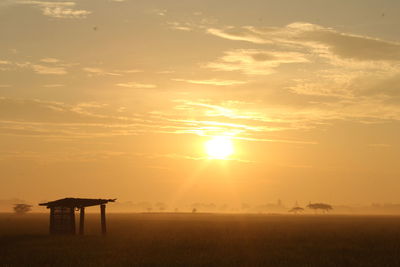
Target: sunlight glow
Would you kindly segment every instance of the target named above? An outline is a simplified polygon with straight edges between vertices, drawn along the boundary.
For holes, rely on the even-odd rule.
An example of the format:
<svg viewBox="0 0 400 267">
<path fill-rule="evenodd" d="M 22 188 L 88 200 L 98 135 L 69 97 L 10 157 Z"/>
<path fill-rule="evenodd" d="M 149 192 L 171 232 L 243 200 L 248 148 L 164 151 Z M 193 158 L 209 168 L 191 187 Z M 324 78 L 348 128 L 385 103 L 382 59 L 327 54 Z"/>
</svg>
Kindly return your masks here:
<svg viewBox="0 0 400 267">
<path fill-rule="evenodd" d="M 226 136 L 215 136 L 210 140 L 205 143 L 205 146 L 207 154 L 210 159 L 226 159 L 231 155 L 234 153 L 233 143 L 230 137 Z"/>
</svg>

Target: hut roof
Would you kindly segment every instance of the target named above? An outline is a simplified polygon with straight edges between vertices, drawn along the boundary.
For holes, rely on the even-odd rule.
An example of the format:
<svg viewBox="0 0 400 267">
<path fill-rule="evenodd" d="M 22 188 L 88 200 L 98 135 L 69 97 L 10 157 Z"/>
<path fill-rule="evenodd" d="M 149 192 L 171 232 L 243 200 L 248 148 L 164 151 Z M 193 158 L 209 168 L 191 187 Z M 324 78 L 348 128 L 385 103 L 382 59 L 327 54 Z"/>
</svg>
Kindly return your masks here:
<svg viewBox="0 0 400 267">
<path fill-rule="evenodd" d="M 70 207 L 77 208 L 105 204 L 109 202 L 115 202 L 116 199 L 99 199 L 79 198 L 63 198 L 65 199 L 61 199 L 45 203 L 41 203 L 38 205 L 43 206 L 47 206 L 47 208 L 54 207 Z"/>
</svg>

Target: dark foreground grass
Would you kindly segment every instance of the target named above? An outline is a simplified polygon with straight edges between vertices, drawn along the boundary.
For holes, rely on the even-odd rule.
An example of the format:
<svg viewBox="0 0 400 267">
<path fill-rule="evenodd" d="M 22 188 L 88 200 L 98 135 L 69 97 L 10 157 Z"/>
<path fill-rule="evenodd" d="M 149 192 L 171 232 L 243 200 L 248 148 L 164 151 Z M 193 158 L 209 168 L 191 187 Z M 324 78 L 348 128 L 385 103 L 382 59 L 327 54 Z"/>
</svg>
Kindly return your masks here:
<svg viewBox="0 0 400 267">
<path fill-rule="evenodd" d="M 47 235 L 48 214 L 34 214 L 23 216 L 4 214 L 0 217 L 0 266 L 286 266 L 341 266 L 400 266 L 400 217 L 348 216 L 293 216 L 247 215 L 179 214 L 108 214 L 108 235 L 104 237 L 99 236 L 99 215 L 87 214 L 87 236 L 81 237 L 51 237 Z"/>
</svg>

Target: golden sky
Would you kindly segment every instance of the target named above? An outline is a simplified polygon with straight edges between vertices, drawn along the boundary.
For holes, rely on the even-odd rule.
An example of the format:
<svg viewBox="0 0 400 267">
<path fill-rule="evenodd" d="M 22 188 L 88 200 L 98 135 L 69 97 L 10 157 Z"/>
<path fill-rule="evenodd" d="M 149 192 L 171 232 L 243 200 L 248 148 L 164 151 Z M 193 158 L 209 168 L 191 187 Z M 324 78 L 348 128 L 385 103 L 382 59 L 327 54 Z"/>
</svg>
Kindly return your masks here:
<svg viewBox="0 0 400 267">
<path fill-rule="evenodd" d="M 115 197 L 121 200 L 185 203 L 197 202 L 264 203 L 282 199 L 287 203 L 315 201 L 343 203 L 400 202 L 400 177 L 400 16 L 400 2 L 396 0 L 304 0 L 288 1 L 251 0 L 243 1 L 211 0 L 201 1 L 157 0 L 85 0 L 63 1 L 0 0 L 0 198 L 16 197 L 36 201 L 70 196 L 83 197 Z"/>
</svg>

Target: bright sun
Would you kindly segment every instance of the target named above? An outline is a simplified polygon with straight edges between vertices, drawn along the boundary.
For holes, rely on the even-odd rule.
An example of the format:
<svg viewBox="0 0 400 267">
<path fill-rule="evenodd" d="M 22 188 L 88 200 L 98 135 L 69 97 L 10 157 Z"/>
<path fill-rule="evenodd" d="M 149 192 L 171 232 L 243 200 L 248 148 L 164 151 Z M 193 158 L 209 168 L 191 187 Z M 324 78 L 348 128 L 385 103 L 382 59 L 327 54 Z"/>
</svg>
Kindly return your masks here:
<svg viewBox="0 0 400 267">
<path fill-rule="evenodd" d="M 207 154 L 208 154 L 209 158 L 216 159 L 225 159 L 234 153 L 233 144 L 231 138 L 227 136 L 216 136 L 211 139 L 205 143 L 205 146 Z"/>
</svg>

